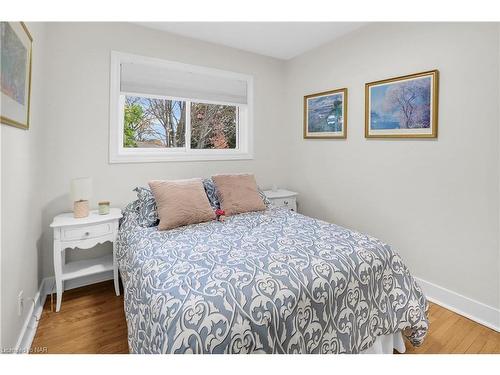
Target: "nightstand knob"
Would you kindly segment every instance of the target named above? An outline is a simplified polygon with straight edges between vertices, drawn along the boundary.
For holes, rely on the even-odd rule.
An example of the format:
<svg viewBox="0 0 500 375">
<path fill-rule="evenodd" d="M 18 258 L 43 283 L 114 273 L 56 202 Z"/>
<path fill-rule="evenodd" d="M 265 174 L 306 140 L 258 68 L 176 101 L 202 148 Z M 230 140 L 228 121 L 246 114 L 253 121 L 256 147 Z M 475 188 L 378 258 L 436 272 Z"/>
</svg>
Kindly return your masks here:
<svg viewBox="0 0 500 375">
<path fill-rule="evenodd" d="M 284 203 L 286 205 L 290 204 L 289 203 L 289 202 L 285 200 Z"/>
<path fill-rule="evenodd" d="M 90 232 L 85 232 L 84 234 L 85 236 L 89 236 L 90 234 Z"/>
</svg>

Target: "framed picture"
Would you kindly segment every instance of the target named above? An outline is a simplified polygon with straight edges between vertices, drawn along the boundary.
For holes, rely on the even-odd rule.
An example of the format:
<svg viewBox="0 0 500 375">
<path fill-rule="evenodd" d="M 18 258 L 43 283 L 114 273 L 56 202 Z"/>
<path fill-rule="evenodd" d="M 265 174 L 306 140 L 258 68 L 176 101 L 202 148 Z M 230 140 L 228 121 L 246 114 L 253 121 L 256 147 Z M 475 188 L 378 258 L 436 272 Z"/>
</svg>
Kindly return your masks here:
<svg viewBox="0 0 500 375">
<path fill-rule="evenodd" d="M 304 99 L 304 127 L 303 132 L 304 138 L 346 138 L 347 134 L 347 88 L 344 88 L 305 96 Z"/>
<path fill-rule="evenodd" d="M 0 122 L 9 125 L 24 129 L 29 129 L 29 123 L 30 101 L 31 79 L 32 38 L 26 26 L 23 22 L 0 22 L 1 51 L 0 88 L 1 95 L 0 100 Z"/>
<path fill-rule="evenodd" d="M 423 72 L 369 83 L 365 84 L 365 138 L 436 138 L 438 127 L 438 84 L 439 74 L 438 70 Z"/>
</svg>

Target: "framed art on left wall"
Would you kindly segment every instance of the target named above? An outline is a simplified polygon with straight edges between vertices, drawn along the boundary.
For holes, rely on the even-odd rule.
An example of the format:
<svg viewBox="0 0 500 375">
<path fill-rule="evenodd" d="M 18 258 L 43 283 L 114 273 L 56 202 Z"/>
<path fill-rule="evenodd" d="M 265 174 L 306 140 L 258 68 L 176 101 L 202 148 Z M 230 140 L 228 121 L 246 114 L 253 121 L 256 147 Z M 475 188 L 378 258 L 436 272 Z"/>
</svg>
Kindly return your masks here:
<svg viewBox="0 0 500 375">
<path fill-rule="evenodd" d="M 1 37 L 0 41 L 1 49 L 0 90 L 1 94 L 0 103 L 0 123 L 9 125 L 23 129 L 29 129 L 31 78 L 32 44 L 32 38 L 26 26 L 23 22 L 0 22 L 0 33 Z"/>
</svg>

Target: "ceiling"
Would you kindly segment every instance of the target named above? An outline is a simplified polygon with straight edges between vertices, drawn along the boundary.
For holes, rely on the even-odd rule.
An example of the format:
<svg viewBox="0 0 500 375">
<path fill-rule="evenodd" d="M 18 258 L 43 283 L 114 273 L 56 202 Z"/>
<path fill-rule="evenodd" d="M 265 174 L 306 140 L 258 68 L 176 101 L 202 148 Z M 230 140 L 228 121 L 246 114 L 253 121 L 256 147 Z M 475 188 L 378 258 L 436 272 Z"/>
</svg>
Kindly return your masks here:
<svg viewBox="0 0 500 375">
<path fill-rule="evenodd" d="M 366 23 L 358 22 L 141 22 L 140 25 L 184 36 L 235 48 L 280 59 L 287 60 L 326 43 L 363 26 Z"/>
</svg>

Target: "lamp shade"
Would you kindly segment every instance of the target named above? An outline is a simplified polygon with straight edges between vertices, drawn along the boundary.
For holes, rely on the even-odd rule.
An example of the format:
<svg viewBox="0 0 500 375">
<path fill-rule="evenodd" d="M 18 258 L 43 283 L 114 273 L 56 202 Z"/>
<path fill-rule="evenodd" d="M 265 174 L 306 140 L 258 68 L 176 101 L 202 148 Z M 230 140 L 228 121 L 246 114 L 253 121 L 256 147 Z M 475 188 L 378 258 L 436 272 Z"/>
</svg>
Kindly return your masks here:
<svg viewBox="0 0 500 375">
<path fill-rule="evenodd" d="M 92 179 L 89 177 L 85 177 L 81 178 L 76 178 L 71 181 L 71 197 L 74 202 L 82 200 L 90 200 L 92 192 Z"/>
</svg>

